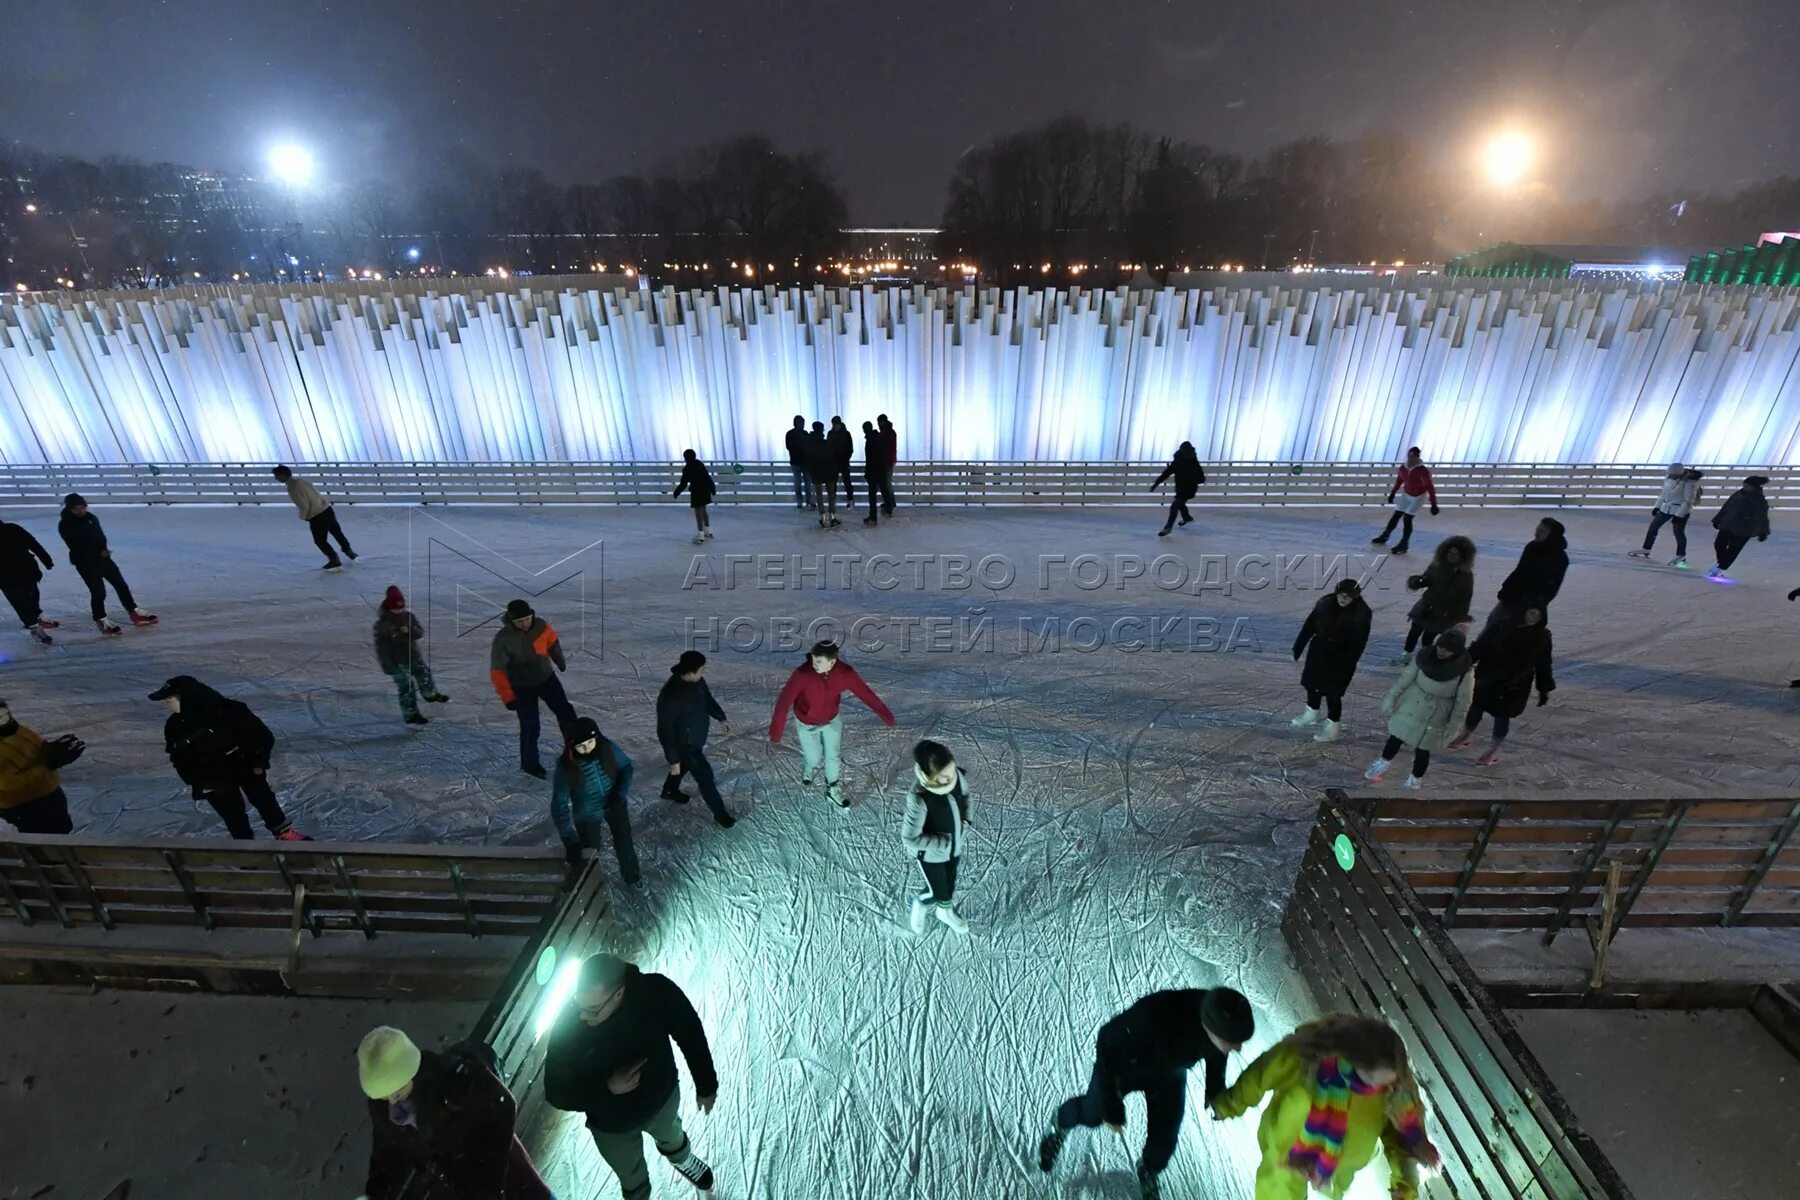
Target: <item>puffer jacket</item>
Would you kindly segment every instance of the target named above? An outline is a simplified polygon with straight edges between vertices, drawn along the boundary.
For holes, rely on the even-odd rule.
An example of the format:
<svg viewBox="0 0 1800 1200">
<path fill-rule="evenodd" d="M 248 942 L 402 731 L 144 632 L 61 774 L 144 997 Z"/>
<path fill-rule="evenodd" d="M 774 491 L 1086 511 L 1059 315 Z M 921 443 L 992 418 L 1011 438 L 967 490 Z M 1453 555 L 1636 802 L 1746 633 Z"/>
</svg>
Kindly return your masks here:
<svg viewBox="0 0 1800 1200">
<path fill-rule="evenodd" d="M 373 641 L 377 660 L 383 672 L 388 674 L 423 661 L 422 643 L 424 634 L 421 624 L 411 611 L 396 613 L 389 610 L 384 610 L 373 625 Z"/>
<path fill-rule="evenodd" d="M 276 739 L 266 725 L 243 703 L 226 698 L 201 684 L 182 696 L 182 710 L 170 714 L 165 723 L 165 749 L 180 780 L 201 791 L 232 786 L 256 769 L 268 769 Z"/>
<path fill-rule="evenodd" d="M 1388 718 L 1389 734 L 1418 749 L 1440 751 L 1454 735 L 1468 711 L 1473 697 L 1475 682 L 1473 668 L 1454 679 L 1441 681 L 1432 679 L 1421 672 L 1415 655 L 1411 657 L 1383 700 L 1382 711 Z M 1428 647 L 1419 653 L 1433 653 Z"/>
<path fill-rule="evenodd" d="M 1552 634 L 1542 621 L 1535 625 L 1509 624 L 1498 626 L 1483 633 L 1469 649 L 1476 664 L 1474 699 L 1487 712 L 1512 718 L 1520 716 L 1527 706 L 1534 684 L 1538 692 L 1547 693 L 1556 689 L 1552 668 Z"/>
<path fill-rule="evenodd" d="M 552 819 L 565 846 L 577 844 L 579 840 L 577 824 L 602 820 L 607 804 L 626 802 L 634 776 L 633 761 L 614 743 L 602 737 L 594 755 L 582 757 L 566 751 L 558 758 L 552 782 Z"/>
<path fill-rule="evenodd" d="M 504 704 L 515 701 L 517 689 L 539 687 L 551 677 L 553 670 L 566 670 L 567 664 L 555 629 L 542 616 L 537 616 L 525 630 L 519 630 L 507 619 L 495 634 L 490 647 L 490 679 Z"/>
<path fill-rule="evenodd" d="M 689 493 L 691 506 L 697 508 L 709 504 L 714 500 L 717 490 L 716 483 L 703 462 L 696 460 L 685 463 L 674 495 L 678 497 L 685 489 Z"/>
<path fill-rule="evenodd" d="M 1462 535 L 1453 535 L 1438 546 L 1432 561 L 1421 574 L 1408 580 L 1409 588 L 1417 581 L 1423 593 L 1407 615 L 1420 624 L 1426 633 L 1434 637 L 1464 621 L 1470 614 L 1474 588 L 1473 570 L 1476 552 L 1473 542 Z M 1461 562 L 1453 567 L 1447 560 L 1448 551 L 1453 548 L 1461 551 Z"/>
<path fill-rule="evenodd" d="M 1710 523 L 1715 529 L 1743 538 L 1766 538 L 1770 532 L 1768 501 L 1761 489 L 1746 485 L 1731 495 Z"/>
<path fill-rule="evenodd" d="M 43 577 L 38 565 L 42 563 L 43 569 L 53 568 L 53 561 L 49 554 L 26 529 L 16 524 L 0 521 L 0 582 L 9 583 L 35 582 Z"/>
<path fill-rule="evenodd" d="M 14 721 L 8 729 L 0 728 L 0 811 L 17 808 L 48 795 L 60 786 L 59 772 L 52 764 L 53 755 L 40 734 Z"/>
<path fill-rule="evenodd" d="M 1700 500 L 1701 488 L 1699 477 L 1687 478 L 1687 469 L 1682 463 L 1674 463 L 1670 468 L 1653 511 L 1667 514 L 1673 517 L 1687 517 Z"/>
<path fill-rule="evenodd" d="M 949 791 L 940 793 L 929 789 L 915 779 L 913 786 L 908 789 L 902 823 L 902 842 L 908 852 L 925 862 L 942 863 L 961 857 L 963 826 L 968 819 L 969 806 L 964 774 L 959 769 L 955 785 Z"/>
</svg>

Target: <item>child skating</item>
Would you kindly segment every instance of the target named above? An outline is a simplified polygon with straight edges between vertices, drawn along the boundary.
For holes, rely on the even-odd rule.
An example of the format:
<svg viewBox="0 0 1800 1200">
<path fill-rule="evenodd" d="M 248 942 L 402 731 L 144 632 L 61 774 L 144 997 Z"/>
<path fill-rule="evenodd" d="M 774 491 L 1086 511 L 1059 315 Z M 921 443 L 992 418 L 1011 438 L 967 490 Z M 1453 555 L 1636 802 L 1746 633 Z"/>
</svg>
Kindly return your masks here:
<svg viewBox="0 0 1800 1200">
<path fill-rule="evenodd" d="M 963 831 L 969 820 L 969 803 L 964 776 L 949 750 L 938 742 L 925 740 L 913 747 L 914 775 L 907 791 L 900 840 L 918 865 L 925 887 L 911 898 L 908 923 L 914 935 L 924 935 L 932 917 L 956 933 L 969 933 L 969 925 L 954 908 L 954 896 L 963 842 Z"/>
</svg>

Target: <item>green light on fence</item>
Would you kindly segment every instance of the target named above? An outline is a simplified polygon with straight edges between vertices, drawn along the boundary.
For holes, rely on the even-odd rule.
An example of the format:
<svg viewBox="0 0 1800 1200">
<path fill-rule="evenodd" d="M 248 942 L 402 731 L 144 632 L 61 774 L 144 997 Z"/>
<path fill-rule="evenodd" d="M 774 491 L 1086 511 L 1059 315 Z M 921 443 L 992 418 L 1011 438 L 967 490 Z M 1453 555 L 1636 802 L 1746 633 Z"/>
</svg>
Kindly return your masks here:
<svg viewBox="0 0 1800 1200">
<path fill-rule="evenodd" d="M 549 983 L 554 973 L 557 957 L 556 949 L 552 946 L 545 946 L 537 960 L 535 971 L 535 979 L 538 986 L 543 987 Z"/>
<path fill-rule="evenodd" d="M 549 986 L 544 989 L 535 1021 L 534 1040 L 539 1040 L 554 1027 L 558 1017 L 576 991 L 582 960 L 570 957 L 564 960 Z"/>
<path fill-rule="evenodd" d="M 741 463 L 734 463 L 731 468 L 733 475 L 740 475 L 744 473 L 745 469 Z"/>
<path fill-rule="evenodd" d="M 1348 871 L 1352 869 L 1355 863 L 1356 855 L 1355 847 L 1346 834 L 1338 834 L 1334 840 L 1332 846 L 1334 855 L 1338 863 L 1343 870 Z"/>
<path fill-rule="evenodd" d="M 1302 474 L 1302 466 L 1299 464 L 1292 464 L 1289 469 L 1290 475 L 1295 476 Z"/>
</svg>

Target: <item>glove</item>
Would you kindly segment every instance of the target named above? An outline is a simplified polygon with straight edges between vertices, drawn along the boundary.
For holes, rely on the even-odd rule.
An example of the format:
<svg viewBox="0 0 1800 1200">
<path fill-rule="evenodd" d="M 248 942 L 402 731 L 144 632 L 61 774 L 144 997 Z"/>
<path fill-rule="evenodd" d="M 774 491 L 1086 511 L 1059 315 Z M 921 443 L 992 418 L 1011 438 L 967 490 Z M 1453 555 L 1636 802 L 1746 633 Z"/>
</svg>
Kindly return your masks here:
<svg viewBox="0 0 1800 1200">
<path fill-rule="evenodd" d="M 1430 507 L 1430 513 L 1434 516 L 1439 515 L 1440 509 L 1437 504 L 1433 503 Z"/>
<path fill-rule="evenodd" d="M 1800 600 L 1800 588 L 1796 588 L 1788 594 L 1787 599 L 1791 602 L 1798 600 Z"/>
<path fill-rule="evenodd" d="M 1538 697 L 1537 706 L 1541 707 L 1547 705 L 1549 698 L 1549 692 L 1540 691 Z"/>
<path fill-rule="evenodd" d="M 1424 574 L 1415 574 L 1407 578 L 1406 583 L 1406 587 L 1410 590 L 1419 590 L 1425 587 L 1426 583 Z"/>
<path fill-rule="evenodd" d="M 516 711 L 516 700 L 505 700 L 503 703 L 504 708 L 508 711 Z"/>
<path fill-rule="evenodd" d="M 53 769 L 57 769 L 76 761 L 85 750 L 85 743 L 71 733 L 58 737 L 45 745 L 45 763 Z"/>
<path fill-rule="evenodd" d="M 578 843 L 565 843 L 565 858 L 568 864 L 572 867 L 579 865 L 582 857 L 582 846 Z"/>
<path fill-rule="evenodd" d="M 1766 542 L 1769 535 L 1765 533 L 1758 536 L 1758 542 Z"/>
</svg>

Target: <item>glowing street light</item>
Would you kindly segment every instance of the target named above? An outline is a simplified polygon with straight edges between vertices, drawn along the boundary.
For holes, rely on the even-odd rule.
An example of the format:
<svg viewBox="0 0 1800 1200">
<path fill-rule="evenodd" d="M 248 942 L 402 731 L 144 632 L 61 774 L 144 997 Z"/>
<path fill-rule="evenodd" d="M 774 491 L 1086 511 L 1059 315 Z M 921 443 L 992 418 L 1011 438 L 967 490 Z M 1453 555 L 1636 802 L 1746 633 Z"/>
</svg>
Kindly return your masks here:
<svg viewBox="0 0 1800 1200">
<path fill-rule="evenodd" d="M 312 180 L 315 173 L 315 162 L 312 153 L 304 147 L 294 143 L 281 143 L 272 147 L 267 154 L 267 164 L 274 177 L 287 186 L 295 188 L 306 187 Z"/>
<path fill-rule="evenodd" d="M 407 257 L 410 261 L 417 262 L 421 256 L 421 252 L 420 247 L 409 247 L 406 252 Z"/>
<path fill-rule="evenodd" d="M 1529 137 L 1516 131 L 1507 131 L 1498 134 L 1488 141 L 1482 152 L 1482 164 L 1489 181 L 1498 187 L 1510 187 L 1522 181 L 1533 165 L 1536 155 L 1536 147 Z"/>
</svg>

